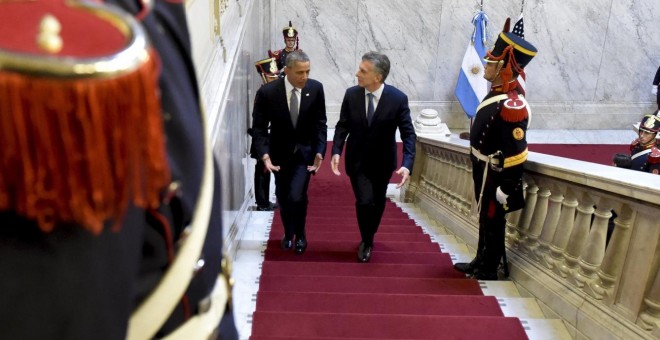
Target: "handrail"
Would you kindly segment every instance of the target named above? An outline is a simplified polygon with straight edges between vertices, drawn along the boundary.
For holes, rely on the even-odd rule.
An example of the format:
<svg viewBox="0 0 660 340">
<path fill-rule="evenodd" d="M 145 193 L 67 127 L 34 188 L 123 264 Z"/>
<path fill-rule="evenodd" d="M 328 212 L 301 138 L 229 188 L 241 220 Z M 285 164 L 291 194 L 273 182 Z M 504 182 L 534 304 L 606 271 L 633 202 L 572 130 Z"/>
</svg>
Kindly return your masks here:
<svg viewBox="0 0 660 340">
<path fill-rule="evenodd" d="M 511 278 L 517 281 L 585 336 L 589 338 L 618 337 L 625 335 L 644 338 L 658 338 L 660 330 L 660 224 L 660 176 L 587 162 L 530 152 L 525 168 L 526 205 L 524 210 L 507 215 L 507 249 L 513 269 Z M 404 192 L 406 199 L 419 203 L 420 207 L 443 223 L 446 228 L 474 247 L 477 239 L 476 204 L 472 188 L 471 167 L 467 141 L 454 138 L 443 140 L 419 136 L 415 172 Z"/>
</svg>

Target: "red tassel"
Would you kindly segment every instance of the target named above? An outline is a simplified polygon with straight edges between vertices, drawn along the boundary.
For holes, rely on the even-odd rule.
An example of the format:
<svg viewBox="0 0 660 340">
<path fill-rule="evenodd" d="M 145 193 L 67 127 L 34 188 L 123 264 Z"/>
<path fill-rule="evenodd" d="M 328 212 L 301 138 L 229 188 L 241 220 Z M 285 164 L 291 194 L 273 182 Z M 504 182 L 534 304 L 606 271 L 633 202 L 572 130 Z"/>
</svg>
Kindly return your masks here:
<svg viewBox="0 0 660 340">
<path fill-rule="evenodd" d="M 169 183 L 170 176 L 166 158 L 163 125 L 157 87 L 158 67 L 156 56 L 152 54 L 150 60 L 133 72 L 110 78 L 93 78 L 77 79 L 40 77 L 4 71 L 0 71 L 0 211 L 12 210 L 25 217 L 35 220 L 43 231 L 49 231 L 61 223 L 76 223 L 96 234 L 102 232 L 104 221 L 115 220 L 117 228 L 130 202 L 143 208 L 159 206 L 161 190 Z"/>
</svg>

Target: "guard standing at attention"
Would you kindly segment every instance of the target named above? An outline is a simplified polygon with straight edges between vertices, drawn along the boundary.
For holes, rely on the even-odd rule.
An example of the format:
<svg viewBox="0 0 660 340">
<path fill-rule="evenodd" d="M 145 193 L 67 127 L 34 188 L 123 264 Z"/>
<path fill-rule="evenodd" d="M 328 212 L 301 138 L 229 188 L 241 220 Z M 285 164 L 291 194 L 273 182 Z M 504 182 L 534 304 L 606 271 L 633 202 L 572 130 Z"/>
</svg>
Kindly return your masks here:
<svg viewBox="0 0 660 340">
<path fill-rule="evenodd" d="M 523 166 L 528 154 L 526 133 L 531 116 L 531 111 L 516 77 L 524 73 L 525 67 L 538 52 L 533 45 L 514 34 L 509 32 L 509 18 L 504 29 L 500 34 L 491 51 L 487 52 L 484 78 L 491 82 L 491 90 L 478 107 L 470 133 L 470 143 L 475 197 L 478 202 L 479 224 L 479 237 L 477 253 L 474 259 L 469 263 L 456 263 L 454 268 L 480 280 L 497 280 L 500 261 L 505 257 L 505 214 L 521 209 L 524 205 L 523 188 Z"/>
<path fill-rule="evenodd" d="M 282 32 L 285 44 L 285 48 L 275 51 L 268 50 L 269 57 L 275 58 L 278 70 L 280 77 L 284 77 L 282 70 L 286 64 L 286 58 L 288 54 L 294 51 L 299 49 L 299 38 L 297 29 L 293 26 L 291 21 L 289 21 L 289 25 L 283 28 Z"/>
</svg>

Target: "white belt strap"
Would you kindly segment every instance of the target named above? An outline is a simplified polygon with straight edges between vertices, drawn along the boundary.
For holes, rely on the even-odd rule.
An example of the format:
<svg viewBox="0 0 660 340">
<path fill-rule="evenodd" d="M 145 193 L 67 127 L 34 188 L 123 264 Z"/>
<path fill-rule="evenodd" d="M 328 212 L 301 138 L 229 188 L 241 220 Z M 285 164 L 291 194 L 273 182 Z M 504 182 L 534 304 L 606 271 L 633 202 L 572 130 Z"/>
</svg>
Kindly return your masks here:
<svg viewBox="0 0 660 340">
<path fill-rule="evenodd" d="M 471 148 L 471 152 L 474 156 L 480 160 L 489 164 L 499 165 L 500 161 L 499 159 L 493 158 L 491 157 L 494 155 L 489 156 L 483 155 L 479 150 L 472 147 Z"/>
<path fill-rule="evenodd" d="M 509 97 L 508 96 L 507 94 L 499 94 L 501 95 L 494 96 L 483 101 L 479 104 L 476 110 L 477 113 L 481 108 L 482 108 L 493 103 L 494 102 L 500 101 Z"/>
<path fill-rule="evenodd" d="M 478 213 L 480 213 L 483 194 L 489 168 L 491 164 L 499 165 L 499 159 L 492 158 L 495 154 L 488 156 L 483 155 L 480 151 L 472 147 L 471 148 L 471 153 L 477 158 L 482 161 L 486 163 L 482 179 L 481 189 L 479 195 L 478 201 L 477 208 Z"/>
<path fill-rule="evenodd" d="M 643 150 L 631 156 L 631 159 L 635 159 L 643 155 L 648 154 L 652 151 L 652 148 L 648 148 L 648 149 Z"/>
</svg>

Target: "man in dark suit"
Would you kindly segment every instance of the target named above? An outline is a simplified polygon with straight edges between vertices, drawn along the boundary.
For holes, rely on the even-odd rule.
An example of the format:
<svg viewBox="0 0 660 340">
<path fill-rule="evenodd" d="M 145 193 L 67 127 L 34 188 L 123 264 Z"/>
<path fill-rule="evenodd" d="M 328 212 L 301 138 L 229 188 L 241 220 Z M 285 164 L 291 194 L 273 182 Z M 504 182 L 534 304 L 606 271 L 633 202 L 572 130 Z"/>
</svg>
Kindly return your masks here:
<svg viewBox="0 0 660 340">
<path fill-rule="evenodd" d="M 395 172 L 402 177 L 396 188 L 399 188 L 408 180 L 414 161 L 416 136 L 410 114 L 407 95 L 392 86 L 384 84 L 390 69 L 390 62 L 386 55 L 375 52 L 368 52 L 362 56 L 362 61 L 356 74 L 358 85 L 347 89 L 342 103 L 339 120 L 336 125 L 333 143 L 331 167 L 334 174 L 341 175 L 338 169 L 341 154 L 346 140 L 346 170 L 351 182 L 356 199 L 356 212 L 362 240 L 358 248 L 358 262 L 369 262 L 374 239 L 384 211 L 387 187 L 391 176 L 397 165 L 396 132 L 398 127 L 403 145 L 403 157 L 400 168 Z"/>
<path fill-rule="evenodd" d="M 253 124 L 252 128 L 257 155 L 264 163 L 267 169 L 275 174 L 276 195 L 280 208 L 285 233 L 280 245 L 284 250 L 293 248 L 295 235 L 295 252 L 301 254 L 305 251 L 307 244 L 305 229 L 308 202 L 307 190 L 311 175 L 319 169 L 325 153 L 327 133 L 325 100 L 323 87 L 320 82 L 308 78 L 310 70 L 310 59 L 301 49 L 288 54 L 284 70 L 286 77 L 264 85 L 256 93 L 253 114 Z"/>
</svg>

